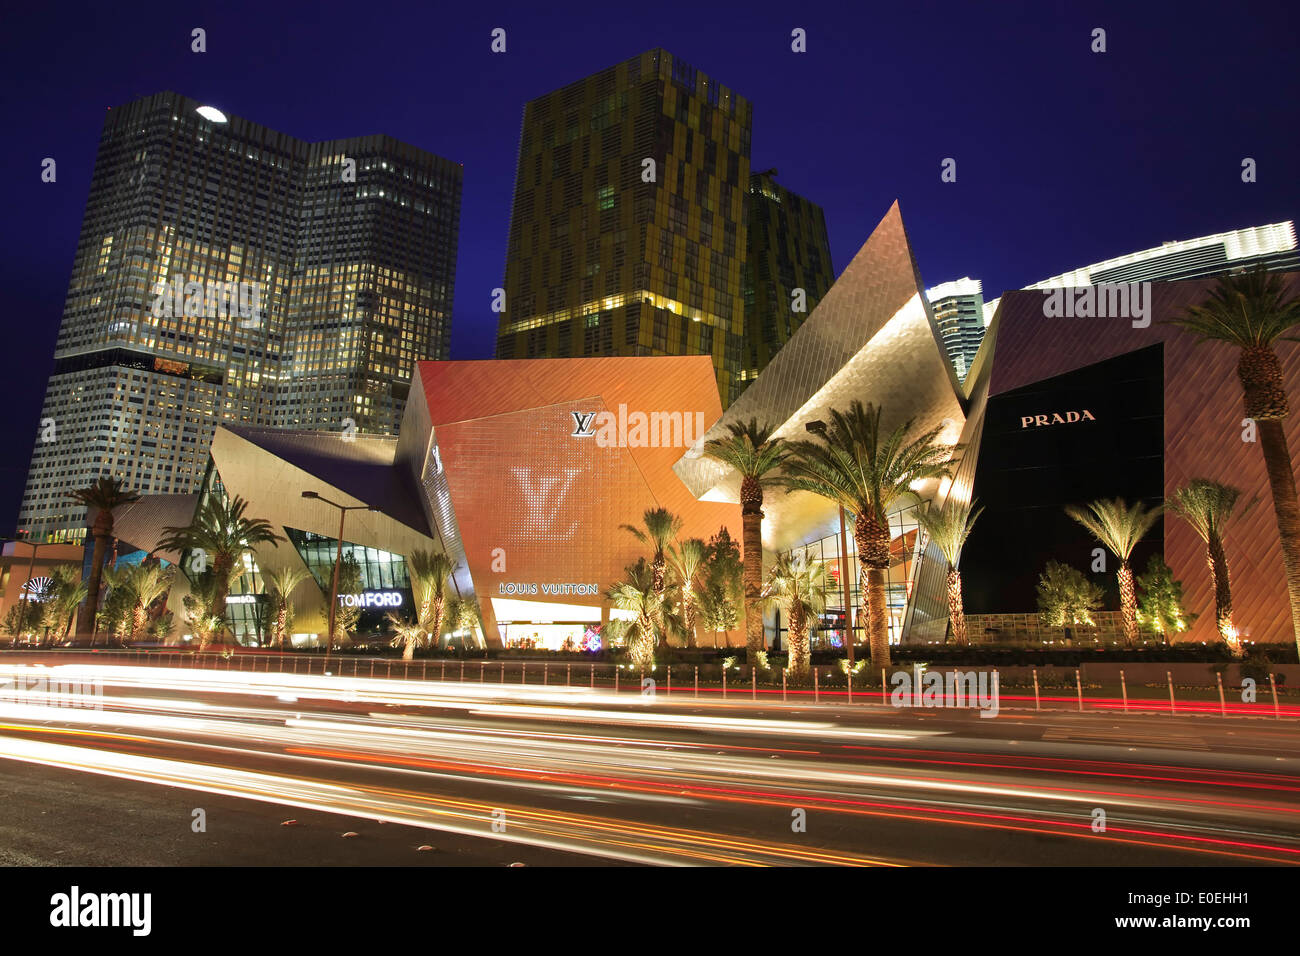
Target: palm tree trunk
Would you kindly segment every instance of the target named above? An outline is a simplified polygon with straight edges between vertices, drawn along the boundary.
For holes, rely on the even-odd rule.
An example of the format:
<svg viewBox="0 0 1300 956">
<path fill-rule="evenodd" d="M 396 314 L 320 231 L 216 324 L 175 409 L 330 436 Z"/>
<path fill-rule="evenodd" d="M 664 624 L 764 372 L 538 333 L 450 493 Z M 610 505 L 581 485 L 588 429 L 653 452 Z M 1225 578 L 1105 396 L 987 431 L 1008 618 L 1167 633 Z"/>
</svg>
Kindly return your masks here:
<svg viewBox="0 0 1300 956">
<path fill-rule="evenodd" d="M 691 649 L 697 647 L 696 624 L 696 610 L 694 605 L 693 588 L 689 582 L 683 585 L 683 611 L 687 645 Z"/>
<path fill-rule="evenodd" d="M 413 660 L 414 654 L 415 641 L 414 637 L 408 637 L 404 642 L 402 658 L 403 661 L 409 661 Z"/>
<path fill-rule="evenodd" d="M 1236 648 L 1237 642 L 1232 623 L 1232 603 L 1228 568 L 1222 541 L 1217 534 L 1211 534 L 1210 539 L 1207 543 L 1206 559 L 1210 572 L 1215 597 L 1217 633 L 1232 647 Z"/>
<path fill-rule="evenodd" d="M 1293 633 L 1300 650 L 1300 505 L 1297 501 L 1297 492 L 1291 456 L 1281 420 L 1258 420 L 1258 433 L 1268 475 L 1275 515 L 1278 527 L 1292 615 Z"/>
<path fill-rule="evenodd" d="M 102 570 L 109 534 L 96 532 L 94 536 L 94 543 L 88 583 L 88 593 L 78 625 L 78 630 L 91 633 L 93 645 L 94 622 L 98 609 L 99 596 L 102 577 Z"/>
<path fill-rule="evenodd" d="M 865 598 L 864 616 L 868 623 L 868 638 L 873 672 L 890 667 L 890 653 L 885 576 L 889 566 L 890 531 L 887 524 L 880 524 L 860 514 L 855 520 L 854 535 L 860 566 L 867 584 Z M 849 641 L 854 636 L 846 629 Z"/>
<path fill-rule="evenodd" d="M 630 649 L 632 662 L 642 668 L 652 665 L 655 647 L 653 622 L 645 618 L 638 622 L 637 635 L 633 640 Z"/>
<path fill-rule="evenodd" d="M 866 569 L 867 585 L 867 600 L 866 613 L 869 630 L 869 646 L 873 671 L 891 666 L 886 595 L 885 569 L 872 567 Z"/>
<path fill-rule="evenodd" d="M 232 563 L 229 557 L 218 555 L 213 562 L 214 579 L 212 615 L 220 620 L 223 628 L 226 626 L 227 603 L 226 599 L 228 595 Z M 213 641 L 218 637 L 219 631 L 212 635 Z"/>
<path fill-rule="evenodd" d="M 1123 560 L 1120 564 L 1118 574 L 1122 621 L 1126 645 L 1132 648 L 1137 642 L 1136 595 L 1132 570 L 1127 560 Z"/>
<path fill-rule="evenodd" d="M 433 614 L 432 627 L 430 635 L 431 646 L 435 648 L 438 646 L 440 638 L 445 609 L 444 604 L 444 599 L 440 593 L 433 601 L 432 616 Z"/>
<path fill-rule="evenodd" d="M 788 644 L 789 664 L 788 669 L 794 678 L 801 681 L 807 677 L 809 671 L 810 653 L 807 619 L 802 607 L 797 601 L 793 601 L 789 610 Z"/>
<path fill-rule="evenodd" d="M 761 532 L 763 513 L 760 508 L 752 511 L 742 511 L 743 582 L 744 586 L 744 606 L 747 658 L 752 667 L 757 661 L 756 654 L 764 648 L 763 620 L 761 602 L 763 571 Z"/>
<path fill-rule="evenodd" d="M 960 572 L 954 567 L 948 572 L 948 603 L 954 643 L 965 646 L 968 642 L 968 635 L 965 621 Z"/>
</svg>

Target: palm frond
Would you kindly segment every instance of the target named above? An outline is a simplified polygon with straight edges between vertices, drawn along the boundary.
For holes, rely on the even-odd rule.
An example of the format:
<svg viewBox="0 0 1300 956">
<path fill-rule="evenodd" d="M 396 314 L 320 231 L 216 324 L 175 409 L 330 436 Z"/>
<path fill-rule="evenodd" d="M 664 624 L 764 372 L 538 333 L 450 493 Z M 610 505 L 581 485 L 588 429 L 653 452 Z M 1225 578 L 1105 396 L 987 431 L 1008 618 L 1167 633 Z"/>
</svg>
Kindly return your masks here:
<svg viewBox="0 0 1300 956">
<path fill-rule="evenodd" d="M 1151 508 L 1139 501 L 1130 506 L 1121 498 L 1101 499 L 1088 503 L 1087 508 L 1071 505 L 1065 508 L 1066 513 L 1090 532 L 1100 543 L 1123 561 L 1128 561 L 1134 548 L 1162 515 L 1164 508 L 1162 504 Z"/>
<path fill-rule="evenodd" d="M 1262 265 L 1250 271 L 1220 276 L 1217 285 L 1203 302 L 1188 309 L 1183 315 L 1166 321 L 1193 334 L 1201 341 L 1222 341 L 1244 348 L 1270 346 L 1300 323 L 1300 297 L 1286 298 L 1284 284 L 1279 273 L 1267 271 Z"/>
<path fill-rule="evenodd" d="M 959 565 L 961 550 L 983 508 L 976 508 L 973 502 L 960 502 L 950 497 L 941 508 L 930 502 L 916 513 L 918 522 L 951 567 L 955 568 Z"/>
</svg>

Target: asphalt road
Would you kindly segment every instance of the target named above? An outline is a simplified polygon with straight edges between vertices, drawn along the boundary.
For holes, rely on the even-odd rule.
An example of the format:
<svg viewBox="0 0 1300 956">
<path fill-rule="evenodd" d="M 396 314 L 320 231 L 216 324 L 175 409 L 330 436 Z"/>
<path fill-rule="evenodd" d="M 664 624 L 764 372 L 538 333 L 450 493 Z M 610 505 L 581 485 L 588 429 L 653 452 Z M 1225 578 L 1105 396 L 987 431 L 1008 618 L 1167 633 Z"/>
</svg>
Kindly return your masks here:
<svg viewBox="0 0 1300 956">
<path fill-rule="evenodd" d="M 1231 865 L 1300 863 L 1300 722 L 1285 720 L 1003 711 L 992 720 L 970 710 L 718 701 L 553 687 L 427 682 L 122 666 L 0 664 L 0 797 L 7 809 L 0 827 L 1 862 L 12 864 L 551 865 L 614 863 L 760 865 Z M 98 695 L 51 697 L 70 684 L 96 688 Z M 193 809 L 203 808 L 206 830 L 193 830 Z"/>
</svg>

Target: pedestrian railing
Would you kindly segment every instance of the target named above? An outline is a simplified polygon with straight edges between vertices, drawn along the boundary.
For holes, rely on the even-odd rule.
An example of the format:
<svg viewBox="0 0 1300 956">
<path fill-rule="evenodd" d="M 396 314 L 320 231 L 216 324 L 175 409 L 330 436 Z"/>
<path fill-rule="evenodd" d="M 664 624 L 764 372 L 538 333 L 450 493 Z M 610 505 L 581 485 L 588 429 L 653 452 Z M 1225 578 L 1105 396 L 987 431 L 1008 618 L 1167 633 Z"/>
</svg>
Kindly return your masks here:
<svg viewBox="0 0 1300 956">
<path fill-rule="evenodd" d="M 634 665 L 566 660 L 553 661 L 500 658 L 421 658 L 412 660 L 348 653 L 330 655 L 274 652 L 154 648 L 146 649 L 76 649 L 0 651 L 0 663 L 111 664 L 239 672 L 329 676 L 347 678 L 581 688 L 650 697 L 711 699 L 764 704 L 824 704 L 908 708 L 919 705 L 921 689 L 909 686 L 904 695 L 900 675 L 914 674 L 902 666 L 880 674 L 880 682 L 865 683 L 865 671 L 856 676 L 837 668 L 813 667 L 807 680 L 796 683 L 787 672 L 736 666 L 677 664 L 641 668 Z M 1300 718 L 1300 705 L 1282 702 L 1274 673 L 1260 686 L 1233 688 L 1231 701 L 1220 675 L 1216 675 L 1217 699 L 1200 699 L 1183 688 L 1181 696 L 1171 672 L 1166 672 L 1167 697 L 1132 696 L 1124 671 L 1119 671 L 1118 695 L 1105 693 L 1105 686 L 1086 686 L 1080 670 L 1075 669 L 1071 688 L 1043 687 L 1036 667 L 1024 688 L 1004 687 L 998 669 L 988 671 L 997 694 L 997 710 L 1072 711 L 1080 713 L 1112 713 Z M 958 675 L 952 668 L 932 668 L 926 673 Z M 953 706 L 947 700 L 932 706 Z"/>
</svg>

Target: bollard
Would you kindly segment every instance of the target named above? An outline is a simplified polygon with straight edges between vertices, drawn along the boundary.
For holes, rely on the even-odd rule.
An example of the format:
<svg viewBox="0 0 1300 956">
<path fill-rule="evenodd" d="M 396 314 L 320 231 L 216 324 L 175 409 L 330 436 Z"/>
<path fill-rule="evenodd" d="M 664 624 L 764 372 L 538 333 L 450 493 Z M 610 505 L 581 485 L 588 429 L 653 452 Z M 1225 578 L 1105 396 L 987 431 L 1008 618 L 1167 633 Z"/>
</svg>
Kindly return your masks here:
<svg viewBox="0 0 1300 956">
<path fill-rule="evenodd" d="M 445 670 L 446 662 L 444 659 L 441 663 L 440 680 L 445 681 L 446 679 L 445 674 Z M 372 676 L 373 674 L 373 661 L 372 663 Z"/>
<path fill-rule="evenodd" d="M 757 668 L 752 666 L 751 671 L 752 700 L 756 701 L 756 674 Z"/>
<path fill-rule="evenodd" d="M 298 658 L 295 656 L 293 660 L 293 673 L 297 675 L 298 669 Z M 227 659 L 227 671 L 229 668 L 229 662 Z"/>
<path fill-rule="evenodd" d="M 504 684 L 505 680 L 505 675 L 504 660 L 498 663 L 500 668 L 499 675 L 499 683 Z"/>
<path fill-rule="evenodd" d="M 480 683 L 485 683 L 486 660 L 480 662 Z"/>
<path fill-rule="evenodd" d="M 694 670 L 694 695 L 697 699 L 699 696 L 699 669 L 698 665 L 695 665 Z"/>
<path fill-rule="evenodd" d="M 619 666 L 615 664 L 615 672 L 614 691 L 616 695 L 619 690 Z"/>
<path fill-rule="evenodd" d="M 666 665 L 666 695 L 671 695 L 671 665 Z"/>
<path fill-rule="evenodd" d="M 1035 702 L 1035 707 L 1036 711 L 1041 711 L 1039 683 L 1036 668 L 1033 668 L 1033 678 Z"/>
<path fill-rule="evenodd" d="M 544 686 L 547 686 L 549 683 L 549 662 L 544 662 Z"/>
<path fill-rule="evenodd" d="M 1171 713 L 1176 713 L 1174 690 L 1171 671 L 1167 671 L 1167 677 L 1169 690 Z"/>
<path fill-rule="evenodd" d="M 386 662 L 387 669 L 386 672 L 386 677 L 391 678 L 392 661 L 390 660 Z"/>
<path fill-rule="evenodd" d="M 1084 709 L 1081 682 L 1081 677 L 1079 669 L 1076 667 L 1076 683 L 1078 702 L 1078 710 L 1082 713 Z"/>
<path fill-rule="evenodd" d="M 881 671 L 882 677 L 882 690 L 881 694 L 882 698 L 882 706 L 888 702 L 887 697 L 887 686 L 886 669 L 882 667 Z"/>
<path fill-rule="evenodd" d="M 783 704 L 787 702 L 787 669 L 783 667 L 782 674 L 782 698 Z"/>
<path fill-rule="evenodd" d="M 813 668 L 814 682 L 814 702 L 819 703 L 819 673 L 816 667 Z"/>
<path fill-rule="evenodd" d="M 725 664 L 722 670 L 722 696 L 725 701 L 727 694 L 727 676 Z"/>
<path fill-rule="evenodd" d="M 1123 669 L 1120 670 L 1121 687 L 1122 691 L 1124 712 L 1128 714 L 1128 703 L 1125 674 Z"/>
<path fill-rule="evenodd" d="M 1221 674 L 1216 672 L 1216 680 L 1218 687 L 1218 691 L 1220 699 L 1221 709 L 1221 716 L 1226 717 L 1226 704 Z"/>
<path fill-rule="evenodd" d="M 374 668 L 375 662 L 373 657 L 370 662 L 370 667 L 369 676 L 372 680 L 374 676 Z"/>
<path fill-rule="evenodd" d="M 464 674 L 465 664 L 464 660 L 461 660 L 460 665 L 460 682 L 464 683 Z"/>
<path fill-rule="evenodd" d="M 527 662 L 521 662 L 521 685 L 526 683 L 526 670 Z"/>
<path fill-rule="evenodd" d="M 1270 672 L 1269 677 L 1272 693 L 1275 715 L 1275 719 L 1280 719 L 1280 712 L 1279 708 L 1276 684 L 1274 674 Z"/>
<path fill-rule="evenodd" d="M 571 663 L 566 663 L 566 677 L 565 686 L 567 687 L 571 686 Z"/>
</svg>

